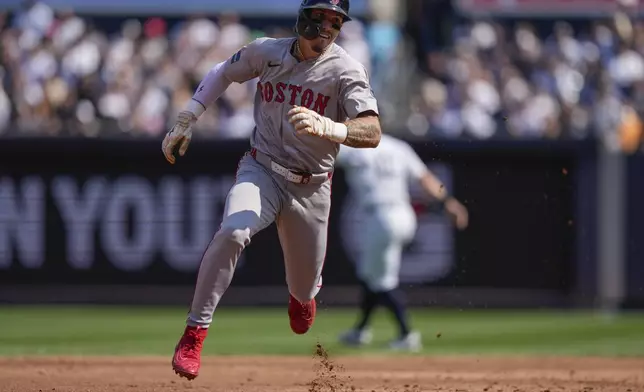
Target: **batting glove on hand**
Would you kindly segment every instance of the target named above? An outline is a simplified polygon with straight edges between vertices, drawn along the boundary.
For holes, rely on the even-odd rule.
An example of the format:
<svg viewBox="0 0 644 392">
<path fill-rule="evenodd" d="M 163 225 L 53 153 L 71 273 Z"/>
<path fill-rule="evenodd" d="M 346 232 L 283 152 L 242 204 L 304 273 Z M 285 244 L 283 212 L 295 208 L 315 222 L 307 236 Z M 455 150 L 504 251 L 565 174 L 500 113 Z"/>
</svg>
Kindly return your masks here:
<svg viewBox="0 0 644 392">
<path fill-rule="evenodd" d="M 166 135 L 162 144 L 162 150 L 165 157 L 169 163 L 174 164 L 176 159 L 173 153 L 178 144 L 179 146 L 179 155 L 183 157 L 186 152 L 192 137 L 192 126 L 196 123 L 197 119 L 193 113 L 189 111 L 183 111 L 178 114 L 177 121 L 171 130 Z"/>
<path fill-rule="evenodd" d="M 344 124 L 335 122 L 329 118 L 322 116 L 316 112 L 301 106 L 294 106 L 287 114 L 290 123 L 294 126 L 296 133 L 303 135 L 312 135 L 331 140 L 340 143 L 345 141 L 347 134 L 347 128 Z"/>
</svg>

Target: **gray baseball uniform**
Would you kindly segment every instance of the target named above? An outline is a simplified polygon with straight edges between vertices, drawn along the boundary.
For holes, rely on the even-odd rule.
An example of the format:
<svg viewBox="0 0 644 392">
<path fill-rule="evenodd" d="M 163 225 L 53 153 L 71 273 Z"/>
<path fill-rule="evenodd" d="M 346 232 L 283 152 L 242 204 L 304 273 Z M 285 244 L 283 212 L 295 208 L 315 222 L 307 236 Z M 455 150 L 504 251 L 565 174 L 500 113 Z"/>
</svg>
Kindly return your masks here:
<svg viewBox="0 0 644 392">
<path fill-rule="evenodd" d="M 275 222 L 284 256 L 286 279 L 290 293 L 300 302 L 307 302 L 316 296 L 321 286 L 321 274 L 326 251 L 328 218 L 331 199 L 331 176 L 340 144 L 311 135 L 298 135 L 288 121 L 287 112 L 295 105 L 304 106 L 339 123 L 354 118 L 361 112 L 378 110 L 364 67 L 334 43 L 317 59 L 300 62 L 289 53 L 295 38 L 276 39 L 262 38 L 249 43 L 224 64 L 223 73 L 229 80 L 240 83 L 258 78 L 254 112 L 256 127 L 251 138 L 252 150 L 240 160 L 235 183 L 228 195 L 221 225 L 203 256 L 187 325 L 206 327 L 211 323 L 213 312 L 232 279 L 237 260 L 245 247 L 249 245 L 253 235 Z M 209 102 L 209 81 L 206 76 L 193 98 L 201 102 Z"/>
</svg>

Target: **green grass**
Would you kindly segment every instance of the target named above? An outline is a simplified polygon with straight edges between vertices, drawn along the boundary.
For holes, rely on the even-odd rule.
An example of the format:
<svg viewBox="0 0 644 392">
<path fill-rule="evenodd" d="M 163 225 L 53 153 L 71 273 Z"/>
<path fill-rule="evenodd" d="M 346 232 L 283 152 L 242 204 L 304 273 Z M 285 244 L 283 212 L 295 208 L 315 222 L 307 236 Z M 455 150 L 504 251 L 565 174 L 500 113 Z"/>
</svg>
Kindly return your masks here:
<svg viewBox="0 0 644 392">
<path fill-rule="evenodd" d="M 425 346 L 423 354 L 434 355 L 460 354 L 644 356 L 644 313 L 622 314 L 610 320 L 589 312 L 415 310 L 411 312 L 413 326 L 423 333 Z M 182 330 L 185 317 L 185 308 L 44 306 L 0 306 L 0 355 L 158 355 L 170 355 Z M 217 311 L 205 348 L 205 354 L 295 354 L 310 355 L 315 344 L 319 341 L 335 354 L 382 353 L 384 344 L 396 334 L 388 315 L 381 310 L 376 313 L 373 328 L 376 340 L 370 348 L 359 350 L 341 347 L 335 342 L 339 333 L 353 324 L 357 315 L 353 309 L 319 309 L 315 325 L 307 335 L 297 336 L 290 331 L 285 308 L 274 309 L 222 308 Z"/>
</svg>

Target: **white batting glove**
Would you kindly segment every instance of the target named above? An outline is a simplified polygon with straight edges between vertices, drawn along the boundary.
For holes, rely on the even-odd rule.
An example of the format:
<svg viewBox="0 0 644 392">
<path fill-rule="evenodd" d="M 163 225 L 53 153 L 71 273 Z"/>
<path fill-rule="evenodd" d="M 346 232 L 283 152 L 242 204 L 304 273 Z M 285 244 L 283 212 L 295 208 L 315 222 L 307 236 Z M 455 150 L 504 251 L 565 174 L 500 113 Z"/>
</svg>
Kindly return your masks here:
<svg viewBox="0 0 644 392">
<path fill-rule="evenodd" d="M 301 106 L 294 106 L 287 114 L 290 123 L 294 126 L 296 133 L 308 135 L 312 135 L 331 140 L 338 143 L 342 143 L 346 140 L 347 134 L 347 128 L 344 124 L 335 122 L 329 118 L 322 116 L 316 112 Z"/>
<path fill-rule="evenodd" d="M 175 162 L 175 157 L 173 154 L 175 148 L 179 144 L 179 155 L 183 157 L 187 150 L 192 137 L 192 126 L 196 123 L 197 119 L 193 113 L 189 111 L 183 111 L 178 114 L 176 122 L 172 129 L 166 134 L 162 144 L 162 151 L 167 161 L 173 165 Z"/>
</svg>

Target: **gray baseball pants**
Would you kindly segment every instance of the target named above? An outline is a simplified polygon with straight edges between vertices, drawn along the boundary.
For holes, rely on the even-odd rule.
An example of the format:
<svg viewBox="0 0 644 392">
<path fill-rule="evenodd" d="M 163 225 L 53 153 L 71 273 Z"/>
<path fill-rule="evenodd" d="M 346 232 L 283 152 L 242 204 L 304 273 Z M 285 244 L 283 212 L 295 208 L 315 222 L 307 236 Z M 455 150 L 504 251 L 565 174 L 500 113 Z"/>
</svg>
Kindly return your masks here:
<svg viewBox="0 0 644 392">
<path fill-rule="evenodd" d="M 327 174 L 316 174 L 306 183 L 293 183 L 274 171 L 269 157 L 253 150 L 241 159 L 234 184 L 227 196 L 221 225 L 202 257 L 187 323 L 192 326 L 208 327 L 212 321 L 213 314 L 223 295 L 232 281 L 237 261 L 243 251 L 250 243 L 252 237 L 275 221 L 280 243 L 283 250 L 287 284 L 290 294 L 300 302 L 308 302 L 316 296 L 322 285 L 321 275 L 326 252 L 328 219 L 331 201 L 331 176 Z"/>
</svg>

